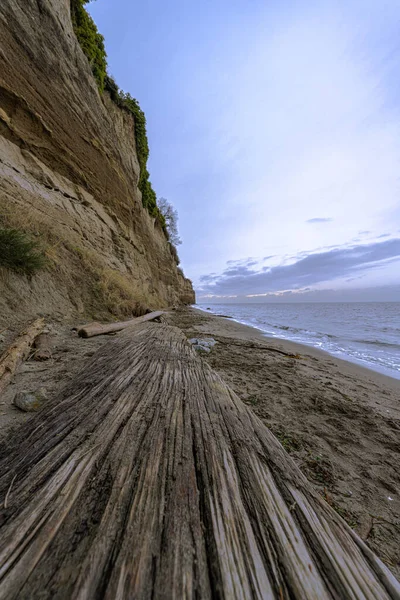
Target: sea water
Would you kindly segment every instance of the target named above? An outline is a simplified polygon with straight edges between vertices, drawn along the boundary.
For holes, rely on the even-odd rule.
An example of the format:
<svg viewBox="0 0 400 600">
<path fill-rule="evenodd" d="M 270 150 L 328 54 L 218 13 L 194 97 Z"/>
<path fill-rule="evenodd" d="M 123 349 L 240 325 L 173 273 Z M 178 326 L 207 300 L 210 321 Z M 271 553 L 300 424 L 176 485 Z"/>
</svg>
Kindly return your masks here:
<svg viewBox="0 0 400 600">
<path fill-rule="evenodd" d="M 274 304 L 270 303 L 260 304 L 202 304 L 197 307 L 219 315 L 228 315 L 238 322 L 255 327 L 269 336 L 285 339 L 319 348 L 339 358 L 352 361 L 400 380 L 400 302 L 364 303 L 290 303 Z"/>
</svg>

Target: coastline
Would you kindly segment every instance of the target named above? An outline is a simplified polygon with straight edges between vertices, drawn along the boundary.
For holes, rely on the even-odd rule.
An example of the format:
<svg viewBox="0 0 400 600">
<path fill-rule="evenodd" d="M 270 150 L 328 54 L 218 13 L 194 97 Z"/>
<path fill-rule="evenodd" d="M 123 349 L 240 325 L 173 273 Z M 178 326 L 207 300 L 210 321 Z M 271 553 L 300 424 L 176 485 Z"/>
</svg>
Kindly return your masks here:
<svg viewBox="0 0 400 600">
<path fill-rule="evenodd" d="M 389 369 L 379 370 L 360 363 L 362 362 L 351 358 L 350 356 L 346 358 L 337 356 L 329 351 L 318 348 L 313 345 L 294 341 L 278 336 L 273 336 L 253 325 L 239 321 L 233 317 L 225 317 L 193 305 L 189 308 L 208 315 L 227 319 L 243 327 L 246 327 L 259 333 L 263 338 L 267 339 L 273 343 L 275 342 L 288 348 L 292 347 L 293 351 L 301 352 L 317 356 L 322 354 L 341 364 L 342 368 L 346 370 L 346 365 L 360 369 L 359 376 L 368 377 L 372 372 L 374 380 L 376 375 L 378 376 L 377 380 L 383 385 L 387 385 L 400 393 L 400 377 L 396 377 L 389 373 Z"/>
<path fill-rule="evenodd" d="M 400 381 L 345 360 L 339 359 L 321 350 L 284 339 L 268 337 L 256 328 L 195 308 L 177 309 L 165 316 L 167 323 L 180 327 L 188 337 L 213 337 L 217 342 L 211 353 L 201 355 L 272 431 L 318 491 L 357 532 L 399 578 L 400 574 L 400 475 L 397 468 L 400 463 Z"/>
<path fill-rule="evenodd" d="M 194 308 L 181 308 L 163 314 L 163 321 L 181 329 L 188 338 L 213 337 L 217 342 L 210 353 L 201 355 L 275 435 L 314 487 L 362 538 L 400 580 L 400 439 L 400 381 L 347 361 L 336 358 L 321 350 L 287 340 L 269 337 L 256 328 Z M 22 363 L 0 402 L 0 438 L 10 430 L 31 418 L 33 413 L 22 412 L 12 404 L 16 392 L 44 387 L 49 400 L 61 394 L 64 385 L 80 371 L 85 361 L 110 340 L 107 336 L 82 339 L 71 333 L 70 325 L 54 323 L 50 326 L 56 342 L 51 361 L 44 362 L 29 361 Z"/>
</svg>

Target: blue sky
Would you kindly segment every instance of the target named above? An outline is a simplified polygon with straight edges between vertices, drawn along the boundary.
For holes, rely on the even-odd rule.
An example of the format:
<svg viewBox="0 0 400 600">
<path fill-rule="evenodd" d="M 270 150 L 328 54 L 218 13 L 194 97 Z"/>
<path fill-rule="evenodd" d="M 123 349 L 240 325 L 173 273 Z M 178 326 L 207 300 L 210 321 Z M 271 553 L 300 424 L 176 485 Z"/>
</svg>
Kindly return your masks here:
<svg viewBox="0 0 400 600">
<path fill-rule="evenodd" d="M 156 0 L 139 3 L 122 0 L 99 0 L 88 7 L 106 41 L 110 71 L 120 86 L 139 100 L 147 118 L 151 154 L 149 168 L 154 189 L 178 208 L 180 234 L 184 243 L 179 249 L 185 273 L 194 280 L 198 297 L 270 298 L 291 291 L 301 299 L 319 291 L 340 290 L 364 299 L 375 297 L 378 288 L 382 299 L 400 299 L 400 3 L 396 0 L 322 0 L 314 1 L 204 0 L 200 3 L 177 0 L 167 3 Z M 232 266 L 240 267 L 240 272 L 232 273 Z"/>
</svg>

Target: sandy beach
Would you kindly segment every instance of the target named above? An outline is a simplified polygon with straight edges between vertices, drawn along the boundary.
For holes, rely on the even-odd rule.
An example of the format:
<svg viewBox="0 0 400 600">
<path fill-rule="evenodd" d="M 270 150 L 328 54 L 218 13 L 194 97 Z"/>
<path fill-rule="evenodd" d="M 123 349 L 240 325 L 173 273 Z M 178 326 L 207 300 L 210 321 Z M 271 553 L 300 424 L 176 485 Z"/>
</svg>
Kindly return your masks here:
<svg viewBox="0 0 400 600">
<path fill-rule="evenodd" d="M 318 491 L 357 532 L 399 578 L 400 570 L 400 381 L 339 359 L 310 347 L 266 336 L 256 329 L 194 309 L 181 309 L 165 316 L 169 323 L 182 329 L 189 338 L 212 337 L 218 342 L 211 353 L 201 355 L 229 384 L 239 396 L 273 432 Z"/>
<path fill-rule="evenodd" d="M 213 337 L 217 342 L 210 354 L 202 354 L 202 358 L 211 365 L 276 436 L 315 488 L 358 533 L 399 579 L 400 566 L 400 381 L 333 357 L 310 347 L 266 336 L 256 329 L 190 307 L 163 314 L 163 321 L 180 328 L 188 338 Z M 49 400 L 59 396 L 62 389 L 100 347 L 109 341 L 109 335 L 84 340 L 78 337 L 69 324 L 54 323 L 50 328 L 55 338 L 55 346 L 51 360 L 44 363 L 30 360 L 21 364 L 12 383 L 1 398 L 0 415 L 0 438 L 30 418 L 33 413 L 24 413 L 12 404 L 15 394 L 24 390 L 34 390 L 44 386 Z"/>
</svg>

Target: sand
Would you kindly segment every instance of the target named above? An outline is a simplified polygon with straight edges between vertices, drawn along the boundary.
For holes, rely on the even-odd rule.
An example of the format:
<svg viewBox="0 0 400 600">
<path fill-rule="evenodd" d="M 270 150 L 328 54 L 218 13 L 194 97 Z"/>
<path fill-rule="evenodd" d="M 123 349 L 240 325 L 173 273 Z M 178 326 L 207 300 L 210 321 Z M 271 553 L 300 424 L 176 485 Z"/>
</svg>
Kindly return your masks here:
<svg viewBox="0 0 400 600">
<path fill-rule="evenodd" d="M 209 355 L 202 355 L 244 401 L 274 433 L 316 489 L 359 534 L 400 579 L 400 381 L 343 360 L 339 360 L 324 352 L 299 344 L 267 337 L 256 329 L 193 309 L 175 311 L 168 315 L 168 321 L 182 329 L 188 337 L 212 337 L 218 342 Z"/>
<path fill-rule="evenodd" d="M 174 310 L 163 318 L 170 324 L 180 327 L 188 337 L 212 337 L 218 342 L 210 354 L 202 356 L 227 382 L 241 398 L 273 432 L 318 491 L 358 533 L 400 580 L 400 380 L 393 379 L 303 345 L 267 337 L 258 330 L 193 309 Z M 67 324 L 54 322 L 51 326 L 55 343 L 52 359 L 44 363 L 29 361 L 22 364 L 7 391 L 0 399 L 0 438 L 32 416 L 11 405 L 17 391 L 46 388 L 49 399 L 56 397 L 64 386 L 82 367 L 85 361 L 110 338 L 105 335 L 83 341 Z M 0 348 L 0 353 L 17 332 L 9 330 Z"/>
<path fill-rule="evenodd" d="M 54 321 L 46 324 L 51 336 L 53 344 L 52 356 L 50 360 L 43 362 L 32 360 L 27 360 L 20 365 L 11 383 L 0 397 L 0 441 L 13 429 L 19 426 L 31 417 L 33 413 L 23 412 L 13 405 L 14 398 L 17 393 L 25 391 L 36 391 L 44 387 L 48 400 L 57 396 L 65 385 L 82 369 L 82 365 L 93 355 L 96 350 L 109 341 L 109 336 L 101 336 L 83 340 L 72 329 L 73 325 Z M 0 344 L 0 355 L 23 328 L 20 322 L 4 331 Z M 86 323 L 78 322 L 79 326 Z"/>
</svg>

